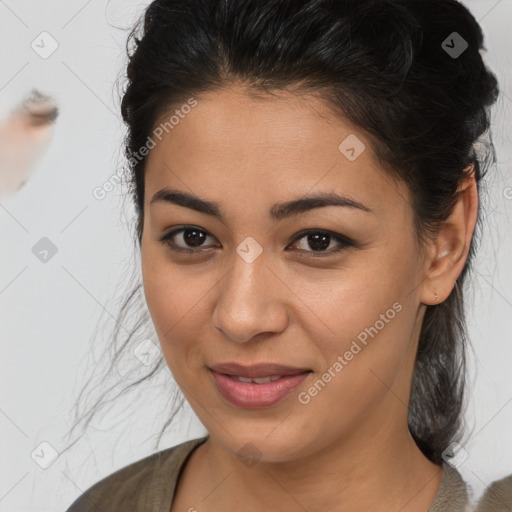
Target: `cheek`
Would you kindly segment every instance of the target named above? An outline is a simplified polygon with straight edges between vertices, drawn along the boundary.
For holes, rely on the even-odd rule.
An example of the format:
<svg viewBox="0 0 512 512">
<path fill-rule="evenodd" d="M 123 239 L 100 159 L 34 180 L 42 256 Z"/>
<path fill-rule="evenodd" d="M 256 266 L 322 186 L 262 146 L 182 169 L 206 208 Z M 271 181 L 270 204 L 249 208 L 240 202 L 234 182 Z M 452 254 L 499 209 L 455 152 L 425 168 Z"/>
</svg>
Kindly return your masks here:
<svg viewBox="0 0 512 512">
<path fill-rule="evenodd" d="M 365 329 L 379 322 L 378 326 L 382 327 L 380 317 L 388 312 L 388 317 L 395 318 L 397 306 L 393 309 L 393 305 L 397 302 L 401 303 L 404 298 L 403 290 L 408 277 L 403 278 L 391 269 L 393 258 L 380 249 L 371 252 L 355 254 L 338 268 L 319 271 L 299 269 L 284 279 L 293 284 L 293 292 L 298 299 L 296 303 L 304 313 L 298 313 L 308 324 L 307 330 L 312 334 L 312 339 L 319 338 L 326 340 L 327 345 L 334 349 L 349 349 L 350 340 L 359 337 L 364 343 Z"/>
<path fill-rule="evenodd" d="M 188 364 L 184 359 L 191 360 L 195 351 L 200 349 L 195 341 L 204 338 L 201 334 L 208 322 L 207 310 L 210 306 L 209 301 L 215 285 L 215 280 L 207 270 L 199 276 L 198 271 L 191 266 L 187 267 L 172 264 L 163 251 L 149 247 L 142 250 L 142 274 L 145 297 L 150 315 L 165 358 L 173 374 Z"/>
<path fill-rule="evenodd" d="M 323 367 L 319 369 L 320 374 L 327 372 L 325 376 L 329 387 L 338 389 L 342 400 L 349 406 L 356 406 L 361 397 L 358 390 L 364 389 L 378 393 L 385 385 L 390 385 L 410 360 L 413 336 L 417 313 L 417 297 L 412 292 L 418 269 L 412 254 L 408 256 L 403 249 L 400 253 L 392 253 L 382 247 L 362 257 L 352 268 L 346 267 L 340 272 L 332 272 L 314 281 L 304 274 L 295 276 L 293 281 L 299 289 L 298 295 L 309 310 L 302 318 L 302 327 L 315 342 Z"/>
<path fill-rule="evenodd" d="M 324 328 L 319 331 L 317 322 L 312 320 L 308 328 L 312 340 L 318 340 L 318 347 L 327 370 L 337 362 L 343 366 L 343 372 L 351 374 L 351 378 L 368 379 L 373 368 L 378 373 L 391 378 L 391 373 L 396 370 L 408 352 L 414 321 L 414 312 L 409 304 L 404 303 L 404 297 L 373 287 L 362 288 L 367 290 L 365 294 L 348 287 L 339 291 L 339 295 L 325 302 L 321 309 L 317 309 L 318 315 L 325 319 Z M 342 370 L 338 365 L 338 373 Z M 350 372 L 344 371 L 350 367 Z"/>
<path fill-rule="evenodd" d="M 399 301 L 392 302 L 390 297 L 381 297 L 381 301 L 358 310 L 349 307 L 338 311 L 335 328 L 336 335 L 317 340 L 317 348 L 321 353 L 323 365 L 319 368 L 316 377 L 297 399 L 303 408 L 304 429 L 317 429 L 318 418 L 322 416 L 324 428 L 334 431 L 344 430 L 349 431 L 357 427 L 365 416 L 386 403 L 399 411 L 408 403 L 408 379 L 413 360 L 411 339 L 414 322 L 414 307 Z M 391 407 L 386 410 L 393 415 Z"/>
</svg>

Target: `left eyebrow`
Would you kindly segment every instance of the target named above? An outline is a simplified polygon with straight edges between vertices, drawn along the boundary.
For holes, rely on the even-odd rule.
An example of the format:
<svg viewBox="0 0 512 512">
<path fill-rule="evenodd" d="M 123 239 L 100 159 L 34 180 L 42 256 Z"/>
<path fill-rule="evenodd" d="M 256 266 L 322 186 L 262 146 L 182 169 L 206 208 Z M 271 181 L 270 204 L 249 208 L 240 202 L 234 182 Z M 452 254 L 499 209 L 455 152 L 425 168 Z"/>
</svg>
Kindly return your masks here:
<svg viewBox="0 0 512 512">
<path fill-rule="evenodd" d="M 375 213 L 370 208 L 361 203 L 354 200 L 350 197 L 331 192 L 332 193 L 322 193 L 288 201 L 274 204 L 270 209 L 269 214 L 273 220 L 278 220 L 307 212 L 313 209 L 330 206 L 346 207 L 372 213 Z M 181 191 L 164 188 L 155 193 L 150 202 L 150 206 L 157 202 L 166 202 L 192 209 L 205 214 L 213 216 L 221 220 L 226 220 L 219 203 L 199 198 L 190 194 Z"/>
</svg>

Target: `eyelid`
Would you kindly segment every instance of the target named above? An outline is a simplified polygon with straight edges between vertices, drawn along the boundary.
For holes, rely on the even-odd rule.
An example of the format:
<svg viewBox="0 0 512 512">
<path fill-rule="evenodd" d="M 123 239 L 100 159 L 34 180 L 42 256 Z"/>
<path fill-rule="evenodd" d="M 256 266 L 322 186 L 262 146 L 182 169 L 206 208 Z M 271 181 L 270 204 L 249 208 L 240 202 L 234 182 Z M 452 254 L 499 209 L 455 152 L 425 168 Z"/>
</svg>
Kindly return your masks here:
<svg viewBox="0 0 512 512">
<path fill-rule="evenodd" d="M 318 251 L 296 250 L 300 254 L 306 253 L 312 255 L 303 257 L 326 257 L 337 254 L 351 247 L 357 247 L 357 243 L 349 238 L 336 232 L 327 229 L 317 228 L 309 228 L 300 231 L 294 235 L 289 245 L 298 241 L 311 233 L 323 233 L 328 235 L 339 244 L 337 249 L 326 251 Z M 198 226 L 190 225 L 186 225 L 172 230 L 157 239 L 176 253 L 196 254 L 204 253 L 208 250 L 203 246 L 198 246 L 198 249 L 178 247 L 168 241 L 178 234 L 188 230 L 195 230 L 200 231 L 213 238 L 217 238 L 205 229 Z"/>
<path fill-rule="evenodd" d="M 203 252 L 206 250 L 203 246 L 199 246 L 197 249 L 189 248 L 177 247 L 168 241 L 178 234 L 188 230 L 195 230 L 200 231 L 205 233 L 207 237 L 209 236 L 213 238 L 217 238 L 211 234 L 205 229 L 198 226 L 186 225 L 178 228 L 173 229 L 165 234 L 158 238 L 158 241 L 161 242 L 175 252 L 187 253 L 190 254 Z"/>
<path fill-rule="evenodd" d="M 347 237 L 343 235 L 333 231 L 327 229 L 317 228 L 309 228 L 300 231 L 294 235 L 291 242 L 293 243 L 307 235 L 311 233 L 324 233 L 330 235 L 334 239 L 339 240 L 343 243 L 349 244 L 356 245 L 355 241 L 354 241 Z"/>
</svg>

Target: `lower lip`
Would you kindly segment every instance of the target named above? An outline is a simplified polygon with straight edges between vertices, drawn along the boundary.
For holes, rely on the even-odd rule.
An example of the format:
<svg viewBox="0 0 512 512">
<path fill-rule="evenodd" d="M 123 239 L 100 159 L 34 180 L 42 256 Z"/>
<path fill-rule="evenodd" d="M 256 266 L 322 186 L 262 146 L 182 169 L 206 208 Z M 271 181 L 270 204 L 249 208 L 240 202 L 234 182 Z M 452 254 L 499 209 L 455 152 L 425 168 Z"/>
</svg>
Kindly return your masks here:
<svg viewBox="0 0 512 512">
<path fill-rule="evenodd" d="M 237 407 L 250 408 L 261 408 L 271 406 L 281 401 L 306 379 L 311 372 L 284 376 L 277 380 L 272 382 L 262 384 L 246 383 L 235 380 L 223 374 L 210 370 L 213 376 L 217 388 L 223 397 L 231 404 Z"/>
</svg>

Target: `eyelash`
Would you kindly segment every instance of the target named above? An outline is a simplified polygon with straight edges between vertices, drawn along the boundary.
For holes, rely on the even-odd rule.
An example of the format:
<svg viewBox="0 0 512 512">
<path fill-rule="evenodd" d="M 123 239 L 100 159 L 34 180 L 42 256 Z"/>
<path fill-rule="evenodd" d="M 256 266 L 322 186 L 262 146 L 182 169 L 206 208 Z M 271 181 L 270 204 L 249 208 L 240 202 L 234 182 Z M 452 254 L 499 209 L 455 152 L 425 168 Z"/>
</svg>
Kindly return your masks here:
<svg viewBox="0 0 512 512">
<path fill-rule="evenodd" d="M 312 233 L 319 234 L 323 234 L 331 237 L 331 239 L 339 243 L 338 248 L 327 251 L 315 251 L 297 250 L 300 252 L 312 253 L 311 256 L 299 256 L 309 258 L 326 257 L 338 254 L 347 248 L 356 246 L 355 242 L 341 235 L 327 230 L 315 229 L 311 229 L 307 230 L 304 230 L 296 234 L 291 242 L 292 244 Z M 186 249 L 176 246 L 176 244 L 170 241 L 176 234 L 188 231 L 199 231 L 206 234 L 208 236 L 212 236 L 206 230 L 193 226 L 185 226 L 165 234 L 161 237 L 158 240 L 174 252 L 189 254 L 195 254 L 206 251 L 205 249 L 200 247 L 197 249 Z"/>
</svg>

